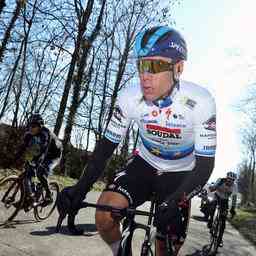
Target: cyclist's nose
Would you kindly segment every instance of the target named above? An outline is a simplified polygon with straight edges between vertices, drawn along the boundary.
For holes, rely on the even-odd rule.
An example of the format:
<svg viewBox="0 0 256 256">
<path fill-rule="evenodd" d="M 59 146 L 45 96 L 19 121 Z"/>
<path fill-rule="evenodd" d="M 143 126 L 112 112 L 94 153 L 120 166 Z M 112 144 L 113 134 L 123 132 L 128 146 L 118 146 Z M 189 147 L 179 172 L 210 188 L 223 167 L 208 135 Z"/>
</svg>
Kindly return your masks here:
<svg viewBox="0 0 256 256">
<path fill-rule="evenodd" d="M 144 81 L 152 79 L 152 74 L 148 72 L 142 72 L 144 73 L 140 73 L 140 77 L 142 81 Z"/>
</svg>

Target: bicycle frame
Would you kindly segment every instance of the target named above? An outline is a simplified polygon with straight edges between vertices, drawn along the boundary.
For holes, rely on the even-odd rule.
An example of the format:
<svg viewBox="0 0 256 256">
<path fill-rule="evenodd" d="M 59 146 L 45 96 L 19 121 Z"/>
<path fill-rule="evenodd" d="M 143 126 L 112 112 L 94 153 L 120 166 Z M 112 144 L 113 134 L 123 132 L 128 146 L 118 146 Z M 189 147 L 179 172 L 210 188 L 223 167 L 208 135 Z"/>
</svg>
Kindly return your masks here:
<svg viewBox="0 0 256 256">
<path fill-rule="evenodd" d="M 145 235 L 141 250 L 141 256 L 148 256 L 149 254 L 153 256 L 153 253 L 151 247 L 152 243 L 151 238 L 151 232 L 153 224 L 153 219 L 155 216 L 156 199 L 156 195 L 154 192 L 151 200 L 151 204 L 149 212 L 147 211 L 136 210 L 135 208 L 120 208 L 114 207 L 107 205 L 102 205 L 85 202 L 82 203 L 80 209 L 90 207 L 95 208 L 98 210 L 111 212 L 112 216 L 116 216 L 120 218 L 125 218 L 122 232 L 122 236 L 118 253 L 118 256 L 129 256 L 131 253 L 131 243 L 134 232 L 137 229 L 141 229 L 145 230 Z M 169 256 L 174 255 L 175 250 L 171 236 L 167 233 L 165 238 L 166 246 L 166 254 Z M 200 192 L 201 188 L 202 187 L 198 186 L 189 194 L 183 200 L 188 201 Z M 136 215 L 147 216 L 148 218 L 147 224 L 136 223 L 134 219 Z M 63 218 L 60 218 L 58 221 L 57 227 L 61 225 Z"/>
<path fill-rule="evenodd" d="M 217 253 L 219 245 L 219 243 L 221 232 L 222 227 L 223 223 L 222 215 L 226 214 L 225 209 L 221 209 L 220 203 L 218 201 L 217 204 L 215 212 L 216 211 L 217 211 L 213 221 L 213 224 L 211 232 L 211 241 L 209 251 L 209 253 L 212 249 L 213 247 L 213 251 L 212 254 L 214 255 Z"/>
<path fill-rule="evenodd" d="M 150 250 L 152 254 L 151 247 L 151 231 L 153 224 L 154 213 L 156 202 L 155 196 L 154 195 L 152 201 L 151 199 L 151 204 L 149 212 L 147 211 L 136 210 L 135 208 L 118 208 L 107 205 L 102 205 L 85 202 L 82 203 L 81 208 L 85 208 L 90 207 L 95 208 L 99 210 L 112 212 L 111 213 L 113 217 L 125 218 L 124 221 L 122 233 L 122 236 L 118 253 L 118 256 L 125 256 L 130 255 L 131 251 L 131 243 L 134 232 L 137 229 L 141 229 L 145 230 L 145 237 L 142 245 L 141 252 L 141 256 L 148 256 Z M 148 218 L 147 224 L 136 223 L 134 219 L 136 215 L 147 216 Z"/>
</svg>

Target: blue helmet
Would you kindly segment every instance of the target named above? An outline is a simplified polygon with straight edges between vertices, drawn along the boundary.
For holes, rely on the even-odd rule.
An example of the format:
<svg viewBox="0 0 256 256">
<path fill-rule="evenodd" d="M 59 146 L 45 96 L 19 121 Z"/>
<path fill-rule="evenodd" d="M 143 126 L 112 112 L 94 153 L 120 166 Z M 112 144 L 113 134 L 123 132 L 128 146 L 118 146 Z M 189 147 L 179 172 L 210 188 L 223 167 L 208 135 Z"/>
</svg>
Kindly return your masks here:
<svg viewBox="0 0 256 256">
<path fill-rule="evenodd" d="M 187 60 L 187 48 L 186 43 L 184 39 L 180 33 L 174 29 L 166 26 L 157 26 L 143 31 L 139 33 L 136 37 L 135 42 L 135 54 L 137 58 L 145 57 L 150 56 L 160 56 L 164 57 L 171 58 L 175 63 L 181 60 Z"/>
</svg>

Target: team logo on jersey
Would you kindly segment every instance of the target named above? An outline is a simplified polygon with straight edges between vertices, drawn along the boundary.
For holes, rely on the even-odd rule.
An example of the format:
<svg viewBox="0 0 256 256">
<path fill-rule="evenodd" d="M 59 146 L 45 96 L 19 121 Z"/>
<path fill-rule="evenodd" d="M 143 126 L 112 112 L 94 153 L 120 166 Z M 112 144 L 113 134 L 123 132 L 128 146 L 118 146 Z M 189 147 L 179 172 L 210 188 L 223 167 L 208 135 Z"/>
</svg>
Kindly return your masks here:
<svg viewBox="0 0 256 256">
<path fill-rule="evenodd" d="M 167 117 L 168 121 L 172 112 L 171 109 L 172 108 L 168 108 L 165 113 Z"/>
<path fill-rule="evenodd" d="M 120 107 L 118 106 L 119 105 L 115 106 L 113 113 L 113 116 L 120 122 L 122 122 L 122 118 L 124 118 L 124 116 Z"/>
<path fill-rule="evenodd" d="M 154 117 L 158 116 L 158 111 L 154 110 L 153 110 L 151 114 L 152 114 L 153 118 Z"/>
<path fill-rule="evenodd" d="M 197 102 L 185 96 L 181 98 L 181 103 L 190 108 L 191 109 L 192 109 L 196 106 Z"/>
<path fill-rule="evenodd" d="M 156 125 L 147 124 L 146 127 L 148 133 L 154 136 L 157 136 L 163 138 L 168 138 L 181 139 L 180 133 L 181 135 L 181 129 L 179 128 L 169 128 L 163 127 Z"/>
<path fill-rule="evenodd" d="M 213 145 L 209 146 L 203 146 L 203 149 L 209 151 L 216 150 L 216 145 Z"/>
<path fill-rule="evenodd" d="M 213 116 L 203 123 L 204 129 L 214 131 L 216 131 L 216 115 L 213 115 Z"/>
<path fill-rule="evenodd" d="M 185 103 L 185 105 L 192 109 L 194 108 L 197 103 L 195 103 L 197 102 L 193 100 L 188 98 Z"/>
</svg>

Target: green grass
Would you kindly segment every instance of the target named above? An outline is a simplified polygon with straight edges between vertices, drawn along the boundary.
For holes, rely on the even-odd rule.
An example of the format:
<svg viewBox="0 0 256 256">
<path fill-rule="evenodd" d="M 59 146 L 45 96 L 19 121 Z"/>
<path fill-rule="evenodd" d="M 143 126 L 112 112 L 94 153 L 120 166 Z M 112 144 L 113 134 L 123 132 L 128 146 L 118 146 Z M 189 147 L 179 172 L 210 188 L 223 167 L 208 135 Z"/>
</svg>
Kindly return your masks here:
<svg viewBox="0 0 256 256">
<path fill-rule="evenodd" d="M 254 210 L 244 209 L 242 208 L 237 210 L 237 214 L 230 222 L 234 227 L 238 229 L 241 234 L 249 240 L 256 246 L 256 212 L 255 208 Z"/>
<path fill-rule="evenodd" d="M 77 179 L 69 178 L 71 177 L 66 177 L 58 175 L 51 175 L 49 178 L 49 180 L 53 180 L 57 182 L 59 184 L 60 188 L 61 189 L 63 189 L 65 187 L 74 185 L 77 181 Z M 20 172 L 14 169 L 6 169 L 4 170 L 0 170 L 0 180 L 10 175 L 19 175 Z M 99 181 L 93 185 L 93 191 L 101 191 L 104 189 L 105 185 L 103 182 Z"/>
<path fill-rule="evenodd" d="M 64 188 L 65 187 L 74 185 L 77 181 L 77 179 L 73 179 L 69 177 L 66 177 L 58 175 L 52 175 L 51 177 L 50 175 L 50 180 L 54 180 L 55 181 L 60 185 L 60 189 Z M 93 185 L 93 191 L 102 191 L 104 189 L 105 185 L 103 182 L 99 181 Z"/>
</svg>

